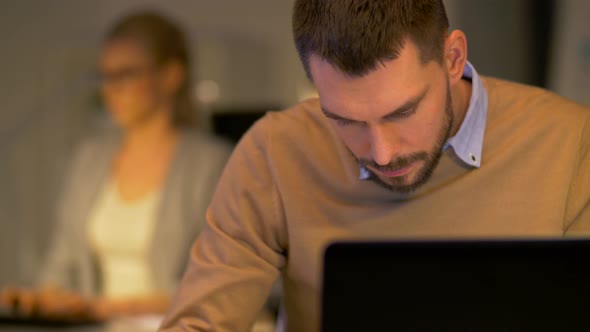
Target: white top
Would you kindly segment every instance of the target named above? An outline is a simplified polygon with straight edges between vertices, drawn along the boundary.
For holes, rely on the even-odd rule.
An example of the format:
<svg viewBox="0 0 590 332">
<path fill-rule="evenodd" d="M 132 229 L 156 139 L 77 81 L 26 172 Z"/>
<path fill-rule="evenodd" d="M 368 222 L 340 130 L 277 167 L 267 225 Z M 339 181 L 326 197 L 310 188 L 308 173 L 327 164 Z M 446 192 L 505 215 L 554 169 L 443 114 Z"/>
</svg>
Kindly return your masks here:
<svg viewBox="0 0 590 332">
<path fill-rule="evenodd" d="M 139 296 L 153 294 L 155 290 L 153 284 L 150 265 L 148 260 L 155 224 L 160 192 L 156 191 L 150 193 L 138 200 L 127 202 L 123 200 L 114 181 L 108 181 L 92 208 L 87 228 L 87 235 L 90 243 L 99 260 L 103 286 L 101 295 L 110 298 L 119 298 Z"/>
</svg>

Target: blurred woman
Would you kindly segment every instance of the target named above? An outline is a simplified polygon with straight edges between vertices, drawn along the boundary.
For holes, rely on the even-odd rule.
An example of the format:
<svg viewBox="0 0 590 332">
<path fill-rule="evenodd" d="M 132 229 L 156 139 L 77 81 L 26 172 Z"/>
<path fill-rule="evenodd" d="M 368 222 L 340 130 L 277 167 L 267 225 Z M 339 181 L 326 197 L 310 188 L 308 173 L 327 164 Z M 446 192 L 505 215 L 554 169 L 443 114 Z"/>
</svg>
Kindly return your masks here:
<svg viewBox="0 0 590 332">
<path fill-rule="evenodd" d="M 42 314 L 57 316 L 88 315 L 105 318 L 121 315 L 163 312 L 167 307 L 170 295 L 180 278 L 191 243 L 204 224 L 206 207 L 230 150 L 228 146 L 214 138 L 194 130 L 197 119 L 190 97 L 190 58 L 183 34 L 172 22 L 155 13 L 143 12 L 123 17 L 105 37 L 100 56 L 99 67 L 103 100 L 117 130 L 104 133 L 82 144 L 71 163 L 58 211 L 58 224 L 55 237 L 42 272 L 39 291 L 5 292 L 4 298 L 19 302 L 22 310 L 37 310 Z"/>
</svg>

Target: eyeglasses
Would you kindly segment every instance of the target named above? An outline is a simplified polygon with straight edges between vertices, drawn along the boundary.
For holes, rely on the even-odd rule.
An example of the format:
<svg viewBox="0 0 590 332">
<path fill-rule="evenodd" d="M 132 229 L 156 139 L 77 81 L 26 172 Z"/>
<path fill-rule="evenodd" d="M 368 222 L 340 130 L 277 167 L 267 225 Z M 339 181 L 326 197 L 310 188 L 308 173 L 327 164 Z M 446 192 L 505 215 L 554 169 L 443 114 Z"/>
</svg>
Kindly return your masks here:
<svg viewBox="0 0 590 332">
<path fill-rule="evenodd" d="M 153 71 L 154 67 L 128 67 L 116 70 L 99 72 L 97 75 L 97 81 L 101 86 L 110 85 L 120 87 L 125 86 L 136 81 L 143 76 L 148 73 Z"/>
</svg>

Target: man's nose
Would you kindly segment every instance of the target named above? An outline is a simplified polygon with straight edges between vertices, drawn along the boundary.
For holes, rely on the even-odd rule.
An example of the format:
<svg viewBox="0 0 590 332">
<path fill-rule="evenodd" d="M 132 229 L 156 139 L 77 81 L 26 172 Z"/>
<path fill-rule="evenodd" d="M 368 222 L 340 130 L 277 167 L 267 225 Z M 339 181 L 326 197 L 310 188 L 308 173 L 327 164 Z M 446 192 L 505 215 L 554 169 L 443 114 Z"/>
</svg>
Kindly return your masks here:
<svg viewBox="0 0 590 332">
<path fill-rule="evenodd" d="M 370 129 L 370 141 L 372 158 L 378 165 L 388 165 L 398 152 L 400 148 L 400 140 L 397 134 L 389 128 L 387 129 L 383 126 L 377 126 Z"/>
</svg>

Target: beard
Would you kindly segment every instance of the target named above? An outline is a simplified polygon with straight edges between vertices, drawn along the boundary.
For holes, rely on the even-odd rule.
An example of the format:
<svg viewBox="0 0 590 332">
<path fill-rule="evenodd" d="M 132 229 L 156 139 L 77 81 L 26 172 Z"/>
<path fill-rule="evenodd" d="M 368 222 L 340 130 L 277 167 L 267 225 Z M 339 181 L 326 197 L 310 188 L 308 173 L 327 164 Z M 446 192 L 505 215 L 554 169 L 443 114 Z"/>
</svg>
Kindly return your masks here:
<svg viewBox="0 0 590 332">
<path fill-rule="evenodd" d="M 368 179 L 394 192 L 405 194 L 413 192 L 428 182 L 434 171 L 438 165 L 443 152 L 443 148 L 451 133 L 454 121 L 454 116 L 452 110 L 452 99 L 448 80 L 447 82 L 447 93 L 445 105 L 443 122 L 441 128 L 438 133 L 436 141 L 431 151 L 423 151 L 414 153 L 406 156 L 402 156 L 397 158 L 386 165 L 380 165 L 372 160 L 357 158 L 357 162 L 362 166 L 369 171 L 370 175 Z M 387 182 L 382 179 L 373 172 L 372 169 L 384 172 L 398 170 L 418 162 L 422 162 L 423 166 L 418 170 L 413 181 L 408 184 L 409 174 L 397 177 L 387 178 Z"/>
</svg>

